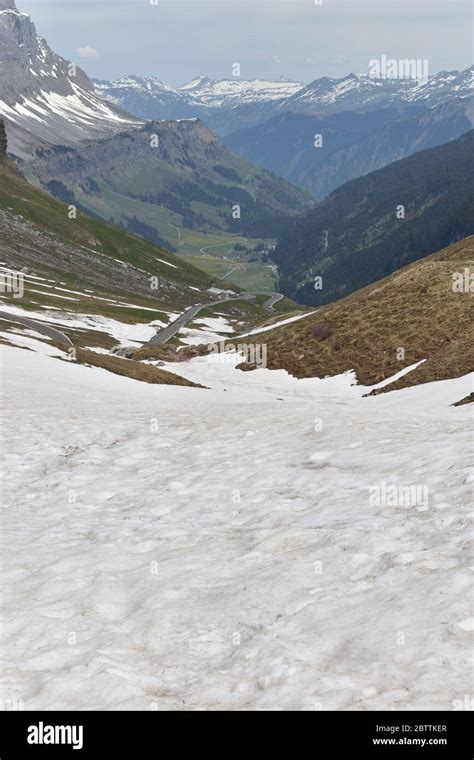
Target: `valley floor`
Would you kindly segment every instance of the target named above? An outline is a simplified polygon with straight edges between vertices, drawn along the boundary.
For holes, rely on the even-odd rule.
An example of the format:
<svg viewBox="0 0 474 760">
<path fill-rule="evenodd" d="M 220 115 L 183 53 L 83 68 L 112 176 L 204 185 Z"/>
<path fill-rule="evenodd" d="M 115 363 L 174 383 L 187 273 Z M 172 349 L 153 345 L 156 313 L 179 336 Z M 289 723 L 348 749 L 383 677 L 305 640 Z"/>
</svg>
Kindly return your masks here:
<svg viewBox="0 0 474 760">
<path fill-rule="evenodd" d="M 472 630 L 467 523 L 473 476 L 468 472 L 470 408 L 449 406 L 470 393 L 469 378 L 442 382 L 364 399 L 350 375 L 328 380 L 294 380 L 281 371 L 244 372 L 200 358 L 179 366 L 179 374 L 209 386 L 209 390 L 152 386 L 22 349 L 1 346 L 4 423 L 3 565 L 5 610 L 3 631 L 4 699 L 22 701 L 26 709 L 404 709 L 449 709 L 471 692 L 467 642 Z M 411 506 L 385 499 L 388 487 L 419 486 Z"/>
</svg>

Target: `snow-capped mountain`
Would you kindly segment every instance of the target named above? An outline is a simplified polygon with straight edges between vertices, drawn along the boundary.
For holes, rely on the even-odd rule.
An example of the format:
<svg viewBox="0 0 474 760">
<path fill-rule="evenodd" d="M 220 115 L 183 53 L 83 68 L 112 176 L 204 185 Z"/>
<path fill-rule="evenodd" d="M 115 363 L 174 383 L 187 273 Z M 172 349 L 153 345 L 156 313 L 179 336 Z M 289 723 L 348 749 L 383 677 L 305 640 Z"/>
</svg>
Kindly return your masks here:
<svg viewBox="0 0 474 760">
<path fill-rule="evenodd" d="M 472 95 L 474 84 L 474 68 L 463 71 L 441 72 L 429 77 L 427 81 L 392 79 L 375 79 L 366 74 L 359 75 L 351 74 L 340 79 L 323 77 L 305 85 L 282 78 L 276 82 L 263 79 L 246 80 L 238 79 L 215 80 L 203 75 L 180 87 L 173 87 L 154 77 L 139 77 L 132 75 L 113 81 L 95 81 L 96 94 L 142 118 L 153 119 L 169 119 L 199 117 L 219 135 L 224 136 L 238 129 L 259 124 L 282 113 L 291 113 L 323 116 L 346 111 L 357 111 L 416 105 L 424 109 L 437 106 L 448 100 Z"/>
<path fill-rule="evenodd" d="M 147 119 L 168 119 L 189 118 L 201 115 L 195 100 L 171 85 L 165 83 L 157 77 L 140 77 L 133 75 L 127 75 L 111 82 L 104 80 L 94 80 L 95 91 L 99 96 L 139 117 Z"/>
<path fill-rule="evenodd" d="M 303 84 L 290 81 L 282 77 L 277 82 L 263 79 L 245 80 L 238 78 L 222 80 L 214 80 L 204 76 L 191 81 L 183 86 L 180 91 L 186 94 L 202 105 L 218 108 L 232 108 L 236 106 L 280 100 L 294 95 L 304 88 Z"/>
<path fill-rule="evenodd" d="M 208 121 L 221 111 L 246 106 L 270 105 L 287 99 L 303 88 L 303 84 L 289 81 L 283 78 L 277 81 L 271 81 L 263 79 L 247 80 L 238 79 L 214 80 L 206 76 L 199 77 L 178 88 L 168 85 L 156 77 L 139 77 L 132 74 L 111 82 L 107 81 L 95 81 L 95 90 L 98 95 L 142 118 L 161 119 L 187 118 L 197 116 Z"/>
<path fill-rule="evenodd" d="M 165 83 L 157 77 L 149 77 L 141 78 L 134 75 L 128 75 L 112 82 L 97 80 L 93 81 L 97 93 L 106 95 L 109 100 L 116 98 L 118 103 L 120 99 L 119 93 L 123 90 L 134 90 L 138 92 L 148 92 L 158 97 L 161 95 L 174 96 L 177 100 L 183 97 L 178 89 Z M 110 91 L 111 87 L 117 90 L 117 94 L 115 97 Z"/>
<path fill-rule="evenodd" d="M 418 102 L 423 105 L 427 104 L 431 107 L 451 97 L 465 97 L 474 94 L 474 66 L 472 66 L 463 71 L 443 71 L 434 75 L 425 83 L 420 84 L 416 83 L 406 92 L 406 102 Z"/>
<path fill-rule="evenodd" d="M 420 82 L 414 79 L 402 79 L 372 78 L 367 74 L 359 75 L 351 74 L 339 79 L 325 77 L 315 80 L 284 101 L 279 106 L 280 110 L 304 113 L 330 114 L 340 111 L 356 110 L 395 106 L 405 103 L 419 104 L 425 107 L 433 107 L 450 98 L 473 95 L 474 89 L 474 66 L 462 71 L 440 72 L 428 78 L 427 82 Z"/>
<path fill-rule="evenodd" d="M 28 157 L 39 142 L 75 144 L 86 138 L 97 137 L 140 125 L 140 121 L 100 98 L 95 92 L 93 84 L 83 70 L 54 53 L 43 38 L 37 35 L 35 27 L 28 15 L 17 10 L 14 0 L 0 0 L 0 48 L 2 52 L 0 90 L 0 113 L 5 119 L 11 152 L 21 157 Z"/>
</svg>

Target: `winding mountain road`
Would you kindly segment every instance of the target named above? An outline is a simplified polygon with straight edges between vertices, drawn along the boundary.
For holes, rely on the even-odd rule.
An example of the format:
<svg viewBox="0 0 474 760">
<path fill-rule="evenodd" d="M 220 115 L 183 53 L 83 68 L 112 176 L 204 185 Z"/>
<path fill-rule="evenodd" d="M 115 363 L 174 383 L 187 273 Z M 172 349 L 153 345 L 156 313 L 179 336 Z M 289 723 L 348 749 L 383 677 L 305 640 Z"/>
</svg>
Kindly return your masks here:
<svg viewBox="0 0 474 760">
<path fill-rule="evenodd" d="M 56 342 L 69 348 L 74 345 L 68 336 L 56 329 L 44 323 L 33 319 L 20 316 L 3 311 L 0 310 L 0 318 L 8 321 L 18 323 L 44 334 L 52 339 Z"/>
<path fill-rule="evenodd" d="M 251 300 L 255 297 L 250 294 L 242 294 L 240 297 L 223 299 L 204 304 L 198 304 L 189 308 L 175 320 L 166 327 L 159 331 L 146 345 L 163 345 L 169 340 L 183 327 L 197 315 L 200 311 L 216 305 L 221 305 L 230 301 L 239 300 Z"/>
<path fill-rule="evenodd" d="M 274 313 L 274 304 L 284 298 L 284 295 L 279 293 L 271 293 L 269 299 L 263 305 L 263 309 L 269 313 Z M 267 295 L 267 293 L 255 293 L 255 295 Z"/>
<path fill-rule="evenodd" d="M 157 333 L 146 345 L 162 345 L 166 343 L 201 311 L 210 307 L 219 306 L 232 301 L 246 300 L 250 301 L 255 300 L 258 295 L 269 295 L 268 299 L 263 305 L 263 309 L 270 314 L 274 312 L 274 305 L 285 296 L 279 293 L 267 293 L 243 292 L 238 295 L 228 298 L 216 300 L 205 304 L 197 304 L 189 308 L 175 320 Z M 24 317 L 0 310 L 0 319 L 21 324 L 47 336 L 56 342 L 69 348 L 74 345 L 67 335 L 45 323 L 30 318 Z"/>
<path fill-rule="evenodd" d="M 268 299 L 263 305 L 263 309 L 270 314 L 274 312 L 274 304 L 285 297 L 279 293 L 265 293 L 243 292 L 237 296 L 223 299 L 204 304 L 198 304 L 189 308 L 175 320 L 166 327 L 159 331 L 146 345 L 163 345 L 169 341 L 176 333 L 196 316 L 201 311 L 213 306 L 222 305 L 231 301 L 248 300 L 254 300 L 259 295 L 269 295 Z"/>
</svg>

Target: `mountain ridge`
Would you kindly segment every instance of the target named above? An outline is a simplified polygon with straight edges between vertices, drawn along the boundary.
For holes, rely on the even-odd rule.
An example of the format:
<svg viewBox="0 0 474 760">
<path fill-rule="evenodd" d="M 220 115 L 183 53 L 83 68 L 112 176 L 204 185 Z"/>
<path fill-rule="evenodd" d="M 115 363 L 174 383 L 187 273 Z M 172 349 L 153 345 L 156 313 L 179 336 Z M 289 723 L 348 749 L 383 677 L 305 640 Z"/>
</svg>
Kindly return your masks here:
<svg viewBox="0 0 474 760">
<path fill-rule="evenodd" d="M 431 107 L 455 95 L 459 97 L 474 93 L 474 65 L 462 71 L 440 72 L 430 75 L 426 82 L 419 82 L 415 79 L 375 78 L 367 74 L 356 75 L 352 73 L 342 78 L 323 77 L 312 82 L 299 92 L 289 98 L 284 107 L 295 112 L 319 114 L 348 110 L 357 110 L 392 105 L 399 105 L 403 103 L 421 104 Z"/>
<path fill-rule="evenodd" d="M 281 78 L 276 81 L 262 79 L 244 80 L 237 78 L 225 80 L 213 80 L 206 76 L 196 78 L 182 87 L 176 87 L 164 83 L 156 77 L 140 77 L 132 75 L 111 81 L 94 80 L 97 92 L 139 116 L 153 119 L 199 116 L 220 135 L 226 135 L 240 127 L 251 126 L 263 122 L 283 112 L 289 112 L 322 116 L 350 110 L 366 110 L 414 105 L 430 108 L 454 97 L 466 97 L 474 93 L 474 66 L 463 71 L 441 72 L 431 75 L 425 84 L 412 80 L 376 80 L 365 74 L 356 75 L 352 73 L 340 78 L 320 77 L 306 85 Z"/>
<path fill-rule="evenodd" d="M 346 182 L 373 171 L 421 150 L 445 143 L 460 136 L 474 126 L 474 97 L 463 97 L 444 102 L 429 109 L 421 106 L 389 107 L 367 111 L 341 112 L 319 117 L 308 114 L 299 114 L 285 111 L 258 125 L 241 129 L 226 136 L 223 141 L 232 150 L 257 164 L 273 171 L 291 182 L 312 192 L 317 199 L 321 199 Z M 315 134 L 321 135 L 321 148 L 315 149 Z"/>
<path fill-rule="evenodd" d="M 25 167 L 29 178 L 51 191 L 51 182 L 61 183 L 64 200 L 69 192 L 72 202 L 76 202 L 108 221 L 125 222 L 133 217 L 158 229 L 161 238 L 167 236 L 160 231 L 175 226 L 207 231 L 217 230 L 259 236 L 266 232 L 267 237 L 280 228 L 283 218 L 310 207 L 313 201 L 310 195 L 269 172 L 259 168 L 232 153 L 213 132 L 198 119 L 174 121 L 148 122 L 138 129 L 117 133 L 113 138 L 101 138 L 83 146 L 66 148 L 59 146 L 39 151 L 37 157 Z"/>
</svg>

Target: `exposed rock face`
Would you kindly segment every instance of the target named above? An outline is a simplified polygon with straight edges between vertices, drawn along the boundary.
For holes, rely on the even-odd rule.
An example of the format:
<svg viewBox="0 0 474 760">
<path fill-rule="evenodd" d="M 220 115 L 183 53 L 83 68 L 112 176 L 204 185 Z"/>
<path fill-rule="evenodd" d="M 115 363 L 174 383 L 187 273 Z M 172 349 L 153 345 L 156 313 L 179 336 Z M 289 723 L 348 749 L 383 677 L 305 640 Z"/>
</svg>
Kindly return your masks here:
<svg viewBox="0 0 474 760">
<path fill-rule="evenodd" d="M 63 95 L 73 94 L 72 83 L 68 76 L 68 63 L 51 51 L 45 40 L 37 36 L 35 27 L 28 16 L 16 9 L 14 0 L 0 0 L 0 38 L 2 57 L 2 77 L 0 83 L 0 99 L 8 106 L 14 106 L 18 101 L 19 92 L 25 99 L 33 96 L 42 90 Z M 77 69 L 75 80 L 77 85 L 87 90 L 92 90 L 92 83 L 81 69 Z"/>
<path fill-rule="evenodd" d="M 0 119 L 0 161 L 6 157 L 7 153 L 7 140 L 5 128 L 3 120 Z M 0 9 L 2 2 L 6 2 L 8 0 L 0 0 Z"/>
<path fill-rule="evenodd" d="M 17 10 L 14 0 L 0 0 L 0 43 L 2 74 L 0 82 L 0 114 L 4 117 L 9 138 L 11 152 L 27 158 L 42 141 L 67 144 L 74 144 L 83 139 L 108 134 L 112 131 L 133 127 L 137 123 L 136 119 L 118 111 L 116 107 L 103 101 L 95 94 L 93 84 L 83 70 L 57 55 L 50 49 L 45 40 L 37 35 L 34 25 L 28 15 Z"/>
</svg>

